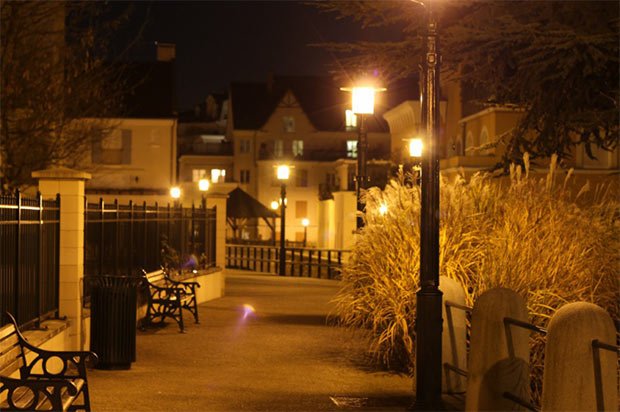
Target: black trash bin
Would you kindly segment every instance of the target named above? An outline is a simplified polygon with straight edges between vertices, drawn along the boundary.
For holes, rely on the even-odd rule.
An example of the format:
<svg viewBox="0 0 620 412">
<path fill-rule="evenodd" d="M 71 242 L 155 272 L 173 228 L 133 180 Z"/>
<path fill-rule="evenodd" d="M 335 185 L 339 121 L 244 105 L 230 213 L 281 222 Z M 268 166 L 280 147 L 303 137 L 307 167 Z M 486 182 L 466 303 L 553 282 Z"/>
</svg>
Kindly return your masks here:
<svg viewBox="0 0 620 412">
<path fill-rule="evenodd" d="M 136 358 L 136 326 L 137 292 L 140 278 L 132 276 L 107 276 L 91 276 L 87 278 L 90 284 L 91 298 L 91 350 L 97 354 L 100 359 L 95 368 L 102 369 L 129 369 Z"/>
</svg>

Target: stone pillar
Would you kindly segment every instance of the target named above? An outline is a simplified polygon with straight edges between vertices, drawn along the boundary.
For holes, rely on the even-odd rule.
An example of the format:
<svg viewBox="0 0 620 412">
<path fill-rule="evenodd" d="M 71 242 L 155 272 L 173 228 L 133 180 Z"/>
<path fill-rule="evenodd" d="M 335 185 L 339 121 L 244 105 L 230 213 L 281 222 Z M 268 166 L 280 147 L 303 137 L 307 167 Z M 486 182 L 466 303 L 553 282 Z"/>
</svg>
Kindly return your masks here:
<svg viewBox="0 0 620 412">
<path fill-rule="evenodd" d="M 543 382 L 542 411 L 578 410 L 599 411 L 616 411 L 618 406 L 617 353 L 615 349 L 616 335 L 613 320 L 605 310 L 593 303 L 580 302 L 568 304 L 560 308 L 552 317 L 548 327 L 547 341 L 545 349 L 545 361 Z M 594 346 L 593 340 L 612 346 L 607 349 Z"/>
<path fill-rule="evenodd" d="M 463 370 L 467 370 L 467 336 L 466 311 L 462 309 L 465 305 L 465 293 L 461 284 L 454 280 L 444 276 L 440 276 L 439 287 L 443 294 L 442 311 L 443 324 L 442 333 L 442 366 L 447 363 L 457 367 Z M 442 391 L 445 393 L 463 393 L 466 389 L 466 378 L 452 370 L 448 369 L 443 366 L 442 377 Z M 461 307 L 447 306 L 446 301 L 462 306 Z"/>
<path fill-rule="evenodd" d="M 209 208 L 216 207 L 216 233 L 215 237 L 216 241 L 215 265 L 223 269 L 225 268 L 226 238 L 226 226 L 227 222 L 226 213 L 226 206 L 228 195 L 220 193 L 209 193 L 207 197 L 207 207 Z"/>
<path fill-rule="evenodd" d="M 527 308 L 522 298 L 514 291 L 504 288 L 495 288 L 483 293 L 475 303 L 472 316 L 470 358 L 465 411 L 500 411 L 525 409 L 503 397 L 505 391 L 529 402 L 529 330 L 520 327 L 506 325 L 504 319 L 508 317 L 528 323 Z"/>
<path fill-rule="evenodd" d="M 69 321 L 69 343 L 71 350 L 82 350 L 82 343 L 87 340 L 82 335 L 90 331 L 82 331 L 82 303 L 84 256 L 84 205 L 85 181 L 91 178 L 91 174 L 62 167 L 32 172 L 32 176 L 39 180 L 39 190 L 43 198 L 55 198 L 56 194 L 60 194 L 60 225 L 59 292 L 59 310 L 60 316 L 66 316 Z"/>
</svg>

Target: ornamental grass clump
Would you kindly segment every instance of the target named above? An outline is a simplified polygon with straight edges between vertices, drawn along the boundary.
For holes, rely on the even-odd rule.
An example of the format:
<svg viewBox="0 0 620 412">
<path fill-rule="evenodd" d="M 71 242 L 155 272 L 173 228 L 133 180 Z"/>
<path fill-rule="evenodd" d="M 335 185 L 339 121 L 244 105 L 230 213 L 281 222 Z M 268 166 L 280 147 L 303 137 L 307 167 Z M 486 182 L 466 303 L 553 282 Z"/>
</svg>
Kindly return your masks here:
<svg viewBox="0 0 620 412">
<path fill-rule="evenodd" d="M 541 178 L 530 175 L 527 155 L 524 169 L 512 167 L 510 179 L 497 179 L 487 174 L 476 174 L 467 180 L 460 176 L 450 183 L 442 179 L 440 186 L 440 273 L 463 284 L 468 305 L 472 305 L 477 297 L 489 288 L 504 287 L 514 290 L 526 300 L 532 323 L 545 327 L 552 313 L 566 303 L 580 301 L 591 302 L 603 307 L 616 319 L 620 314 L 620 289 L 618 275 L 620 264 L 620 209 L 617 192 L 602 186 L 589 192 L 587 186 L 574 196 L 570 190 L 570 170 L 564 179 L 558 176 L 553 158 L 548 174 Z M 419 289 L 420 191 L 419 186 L 411 186 L 403 176 L 389 183 L 383 191 L 373 187 L 366 192 L 366 225 L 356 239 L 349 264 L 342 271 L 342 288 L 336 298 L 337 313 L 342 324 L 368 331 L 370 353 L 377 362 L 394 370 L 413 372 L 415 334 L 413 329 L 416 304 L 415 292 Z M 532 339 L 532 366 L 534 387 L 542 378 L 543 339 Z"/>
</svg>

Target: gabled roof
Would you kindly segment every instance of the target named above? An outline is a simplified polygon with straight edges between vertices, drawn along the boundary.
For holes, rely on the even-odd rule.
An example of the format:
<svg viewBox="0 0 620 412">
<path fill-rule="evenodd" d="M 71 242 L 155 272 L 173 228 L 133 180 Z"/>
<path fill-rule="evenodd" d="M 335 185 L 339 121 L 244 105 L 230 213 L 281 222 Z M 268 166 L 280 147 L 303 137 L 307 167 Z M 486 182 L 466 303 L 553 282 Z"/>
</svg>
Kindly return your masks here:
<svg viewBox="0 0 620 412">
<path fill-rule="evenodd" d="M 234 128 L 244 130 L 259 130 L 266 122 L 286 93 L 290 90 L 313 125 L 318 131 L 345 131 L 345 120 L 344 111 L 350 107 L 350 94 L 340 90 L 340 86 L 329 77 L 307 76 L 275 76 L 271 81 L 263 83 L 232 83 L 230 89 L 233 116 Z M 414 79 L 408 79 L 388 86 L 388 90 L 379 96 L 374 115 L 368 117 L 366 124 L 370 132 L 387 132 L 389 127 L 381 115 L 388 109 L 407 99 L 419 99 L 418 82 Z"/>
<path fill-rule="evenodd" d="M 279 215 L 268 208 L 253 197 L 238 187 L 237 187 L 228 194 L 226 210 L 227 214 L 227 218 L 277 218 Z"/>
</svg>

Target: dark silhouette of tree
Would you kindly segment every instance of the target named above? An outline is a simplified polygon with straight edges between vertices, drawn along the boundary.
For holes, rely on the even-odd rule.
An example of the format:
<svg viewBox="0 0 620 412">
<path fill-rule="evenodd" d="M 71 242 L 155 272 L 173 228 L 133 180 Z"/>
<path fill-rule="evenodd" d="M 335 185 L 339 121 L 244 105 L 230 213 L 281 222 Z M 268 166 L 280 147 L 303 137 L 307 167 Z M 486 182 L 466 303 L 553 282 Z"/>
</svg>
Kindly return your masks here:
<svg viewBox="0 0 620 412">
<path fill-rule="evenodd" d="M 518 125 L 505 139 L 508 149 L 501 165 L 521 160 L 523 152 L 529 152 L 532 159 L 556 154 L 561 158 L 570 157 L 570 147 L 583 142 L 590 158 L 592 145 L 611 150 L 618 145 L 620 99 L 619 82 L 619 3 L 615 1 L 448 1 L 429 0 L 437 17 L 440 36 L 443 76 L 460 81 L 472 91 L 478 105 L 513 105 L 527 110 Z M 377 70 L 387 81 L 417 73 L 423 59 L 426 9 L 418 2 L 410 1 L 394 2 L 335 2 L 308 3 L 340 18 L 354 19 L 365 27 L 397 26 L 402 28 L 402 40 L 390 43 L 370 42 L 351 44 L 326 43 L 321 45 L 341 55 L 340 64 L 352 71 Z"/>
<path fill-rule="evenodd" d="M 78 165 L 89 151 L 91 142 L 110 132 L 115 125 L 105 117 L 113 113 L 119 114 L 119 99 L 124 89 L 122 64 L 110 64 L 109 44 L 115 32 L 127 18 L 128 11 L 113 15 L 106 11 L 104 2 L 25 1 L 3 1 L 1 2 L 0 97 L 0 192 L 9 192 L 32 185 L 31 172 L 55 165 L 71 167 Z"/>
</svg>

